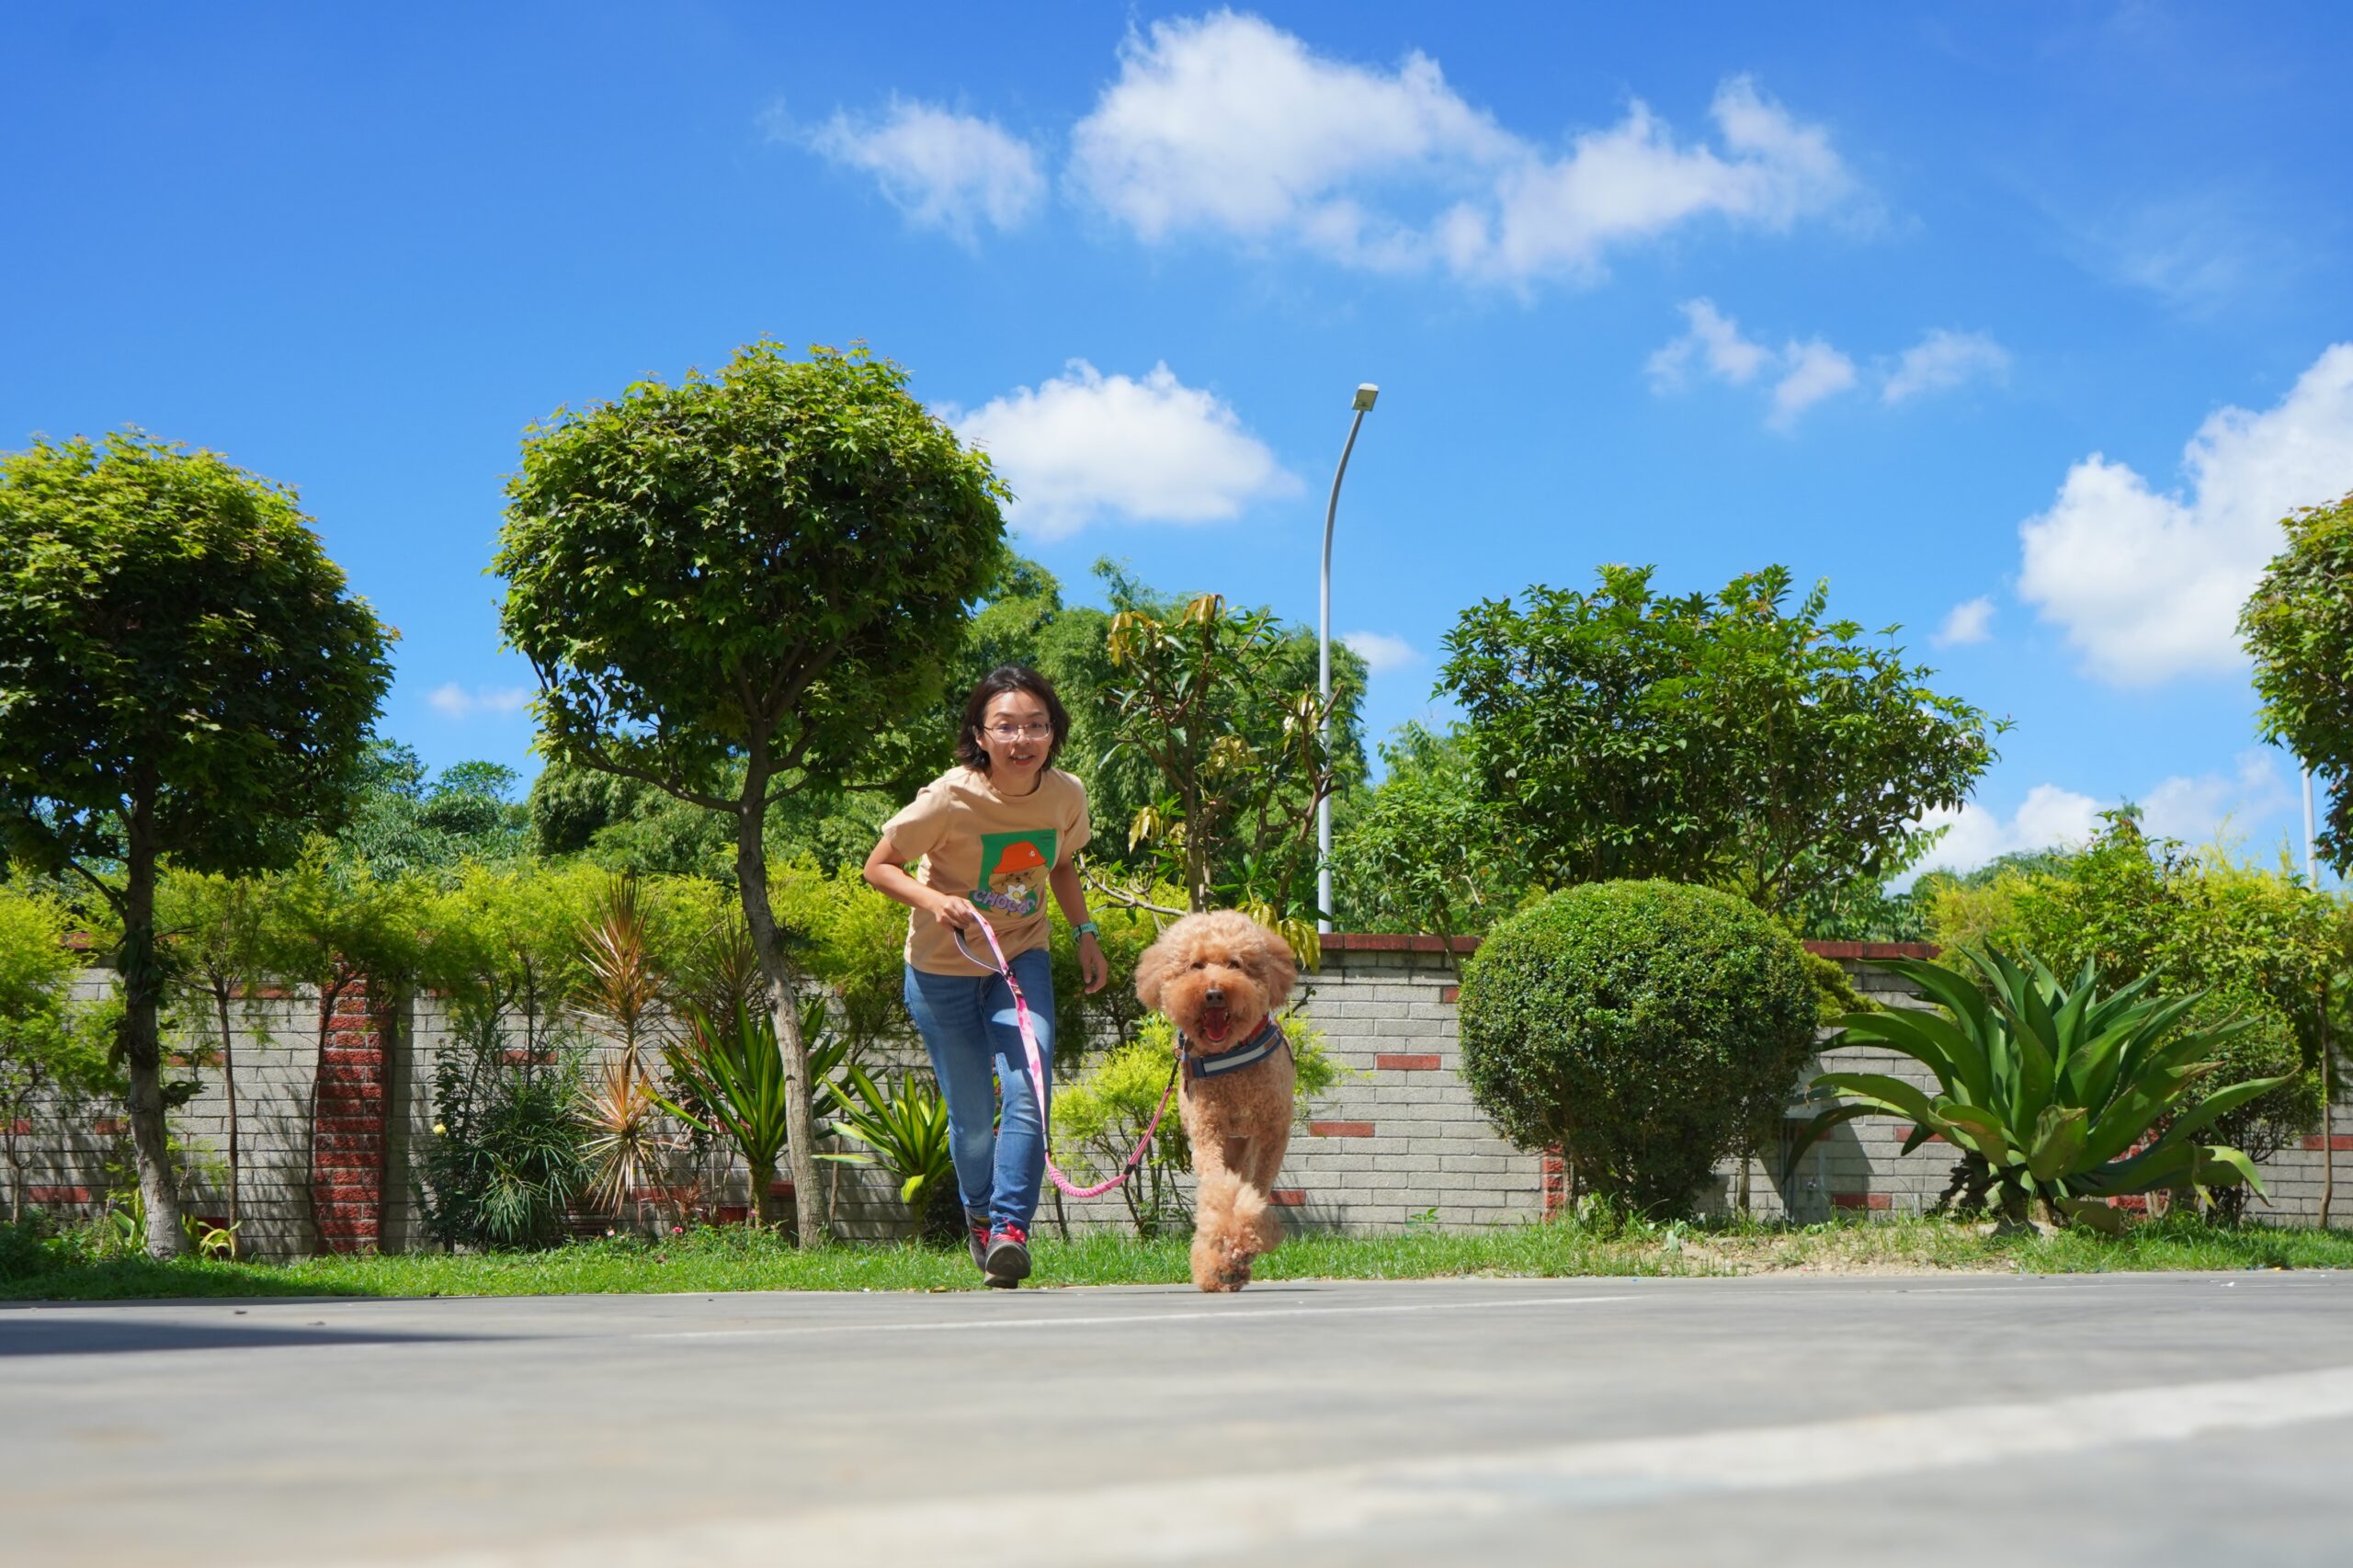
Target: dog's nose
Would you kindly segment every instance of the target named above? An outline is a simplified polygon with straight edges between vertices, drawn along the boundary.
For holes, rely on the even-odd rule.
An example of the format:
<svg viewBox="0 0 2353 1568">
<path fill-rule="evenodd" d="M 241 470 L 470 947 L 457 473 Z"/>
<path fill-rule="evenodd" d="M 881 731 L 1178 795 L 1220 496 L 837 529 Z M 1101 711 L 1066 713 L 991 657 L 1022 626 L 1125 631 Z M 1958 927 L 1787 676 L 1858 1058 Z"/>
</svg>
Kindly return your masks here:
<svg viewBox="0 0 2353 1568">
<path fill-rule="evenodd" d="M 1222 1005 L 1225 999 L 1225 994 L 1222 986 L 1211 985 L 1204 993 L 1205 1000 L 1211 1005 Z"/>
</svg>

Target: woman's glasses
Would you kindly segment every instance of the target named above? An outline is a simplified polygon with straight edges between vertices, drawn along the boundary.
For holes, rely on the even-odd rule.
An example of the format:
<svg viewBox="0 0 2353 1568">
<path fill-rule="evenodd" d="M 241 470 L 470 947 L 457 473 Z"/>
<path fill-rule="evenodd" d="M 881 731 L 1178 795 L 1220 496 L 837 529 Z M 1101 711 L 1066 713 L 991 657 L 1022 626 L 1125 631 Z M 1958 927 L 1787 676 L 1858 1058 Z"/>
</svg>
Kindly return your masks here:
<svg viewBox="0 0 2353 1568">
<path fill-rule="evenodd" d="M 1024 740 L 1042 739 L 1050 737 L 1052 731 L 1050 722 L 1023 725 L 995 724 L 985 727 L 985 733 L 1000 743 L 1010 744 Z"/>
</svg>

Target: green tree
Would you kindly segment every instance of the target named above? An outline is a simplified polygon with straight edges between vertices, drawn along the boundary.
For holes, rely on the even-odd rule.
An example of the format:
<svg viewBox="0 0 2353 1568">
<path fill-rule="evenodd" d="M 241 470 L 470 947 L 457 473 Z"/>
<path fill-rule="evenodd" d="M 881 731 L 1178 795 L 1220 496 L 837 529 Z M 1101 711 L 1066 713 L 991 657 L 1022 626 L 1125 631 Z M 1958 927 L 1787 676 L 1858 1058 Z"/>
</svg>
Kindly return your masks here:
<svg viewBox="0 0 2353 1568">
<path fill-rule="evenodd" d="M 0 1149 L 10 1169 L 10 1219 L 23 1220 L 25 1176 L 22 1138 L 35 1113 L 56 1103 L 70 1105 L 119 1088 L 108 1068 L 106 1045 L 89 1027 L 94 1012 L 74 1007 L 70 989 L 82 960 L 66 943 L 71 921 L 57 899 L 0 884 Z"/>
<path fill-rule="evenodd" d="M 411 746 L 380 739 L 369 744 L 361 764 L 358 799 L 347 825 L 336 835 L 339 850 L 366 863 L 379 878 L 412 871 L 447 873 L 463 860 L 513 860 L 529 850 L 529 812 L 512 799 L 520 782 L 515 769 L 486 761 L 460 762 L 431 777 Z"/>
<path fill-rule="evenodd" d="M 1355 724 L 1363 673 L 1361 662 L 1336 647 L 1332 699 L 1326 705 L 1315 687 L 1313 639 L 1284 627 L 1269 610 L 1231 608 L 1220 595 L 1204 594 L 1180 606 L 1124 607 L 1110 620 L 1107 642 L 1117 716 L 1112 752 L 1143 759 L 1156 774 L 1157 797 L 1136 812 L 1125 834 L 1131 846 L 1148 853 L 1151 876 L 1182 889 L 1189 909 L 1244 906 L 1313 951 L 1316 806 L 1362 773 Z M 1328 719 L 1335 744 L 1327 748 L 1323 733 Z"/>
<path fill-rule="evenodd" d="M 345 1000 L 364 992 L 380 1019 L 392 1014 L 392 989 L 419 970 L 425 932 L 433 928 L 422 889 L 413 878 L 378 880 L 364 864 L 339 858 L 324 838 L 313 838 L 294 867 L 260 880 L 262 918 L 254 940 L 260 969 L 312 989 L 315 1004 L 313 1065 L 303 1112 L 302 1190 L 313 1243 L 324 1243 L 315 1189 L 319 1148 L 319 1089 L 330 1064 L 334 1019 Z"/>
<path fill-rule="evenodd" d="M 1900 647 L 1870 643 L 1859 622 L 1826 619 L 1826 581 L 1790 607 L 1790 574 L 1778 566 L 1735 579 L 1715 597 L 1661 597 L 1651 587 L 1653 568 L 1605 567 L 1592 594 L 1531 587 L 1522 608 L 1504 599 L 1467 609 L 1448 639 L 1441 685 L 1466 710 L 1465 745 L 1535 877 L 1550 885 L 1657 877 L 1723 887 L 1774 913 L 1793 912 L 1824 890 L 1858 881 L 1875 886 L 1911 863 L 1926 844 L 1915 824 L 1927 808 L 1959 806 L 1994 756 L 1990 738 L 2003 728 L 1976 708 L 1922 685 L 1932 670 L 1904 664 Z"/>
<path fill-rule="evenodd" d="M 2289 547 L 2270 562 L 2241 615 L 2239 628 L 2255 662 L 2255 683 L 2262 702 L 2260 720 L 2268 738 L 2288 744 L 2328 788 L 2328 801 L 2319 850 L 2340 876 L 2353 877 L 2353 494 L 2328 506 L 2301 510 L 2283 521 Z"/>
<path fill-rule="evenodd" d="M 210 1015 L 206 1021 L 216 1030 L 227 1123 L 228 1217 L 232 1250 L 242 1217 L 242 1134 L 231 1005 L 261 972 L 265 914 L 259 883 L 253 879 L 173 869 L 160 880 L 156 898 L 157 922 L 173 955 L 166 970 L 185 1001 Z"/>
<path fill-rule="evenodd" d="M 0 824 L 17 852 L 48 869 L 78 873 L 119 916 L 129 1111 L 152 1254 L 174 1256 L 186 1248 L 165 1125 L 157 1015 L 165 984 L 155 945 L 154 892 L 165 858 L 194 869 L 238 872 L 291 860 L 307 826 L 335 824 L 348 809 L 356 762 L 389 681 L 389 633 L 327 557 L 291 493 L 222 460 L 126 431 L 99 447 L 82 437 L 0 458 Z"/>
<path fill-rule="evenodd" d="M 643 782 L 731 822 L 739 898 L 764 973 L 786 1075 L 795 1190 L 814 1193 L 806 1041 L 801 1036 L 797 992 L 769 902 L 766 828 L 771 806 L 799 790 L 851 783 L 881 733 L 938 700 L 944 669 L 964 635 L 968 607 L 995 574 L 1003 555 L 1002 483 L 907 392 L 903 369 L 865 353 L 818 348 L 799 363 L 767 341 L 744 348 L 717 376 L 635 384 L 618 401 L 561 415 L 527 437 L 494 567 L 508 581 L 501 626 L 540 674 L 540 748 L 549 756 Z M 801 1202 L 798 1227 L 804 1244 L 821 1240 L 817 1205 Z"/>
<path fill-rule="evenodd" d="M 1459 732 L 1441 734 L 1409 722 L 1381 750 L 1387 775 L 1378 790 L 1354 791 L 1336 807 L 1334 877 L 1336 920 L 1346 930 L 1430 933 L 1447 937 L 1481 934 L 1519 907 L 1533 889 L 1501 819 L 1486 800 L 1482 780 Z"/>
</svg>

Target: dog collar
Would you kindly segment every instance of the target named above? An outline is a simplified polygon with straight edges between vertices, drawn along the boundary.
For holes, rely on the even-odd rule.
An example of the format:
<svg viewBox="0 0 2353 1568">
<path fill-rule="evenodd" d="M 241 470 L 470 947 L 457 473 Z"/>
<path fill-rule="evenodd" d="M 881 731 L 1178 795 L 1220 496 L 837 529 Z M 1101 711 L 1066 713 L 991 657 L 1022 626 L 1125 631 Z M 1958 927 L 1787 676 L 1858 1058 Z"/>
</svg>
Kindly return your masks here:
<svg viewBox="0 0 2353 1568">
<path fill-rule="evenodd" d="M 1289 1050 L 1288 1039 L 1271 1017 L 1267 1017 L 1250 1039 L 1233 1050 L 1209 1054 L 1199 1053 L 1190 1039 L 1180 1031 L 1178 1035 L 1178 1048 L 1184 1062 L 1187 1082 L 1243 1070 L 1266 1061 L 1279 1050 Z"/>
</svg>

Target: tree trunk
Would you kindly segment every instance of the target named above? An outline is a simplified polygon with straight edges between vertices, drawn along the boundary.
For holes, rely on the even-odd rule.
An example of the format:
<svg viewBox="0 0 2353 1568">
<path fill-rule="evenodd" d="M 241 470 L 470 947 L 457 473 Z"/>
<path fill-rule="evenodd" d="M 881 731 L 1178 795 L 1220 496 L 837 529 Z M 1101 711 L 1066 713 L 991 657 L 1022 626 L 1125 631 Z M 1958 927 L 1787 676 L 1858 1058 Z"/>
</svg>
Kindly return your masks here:
<svg viewBox="0 0 2353 1568">
<path fill-rule="evenodd" d="M 2329 1028 L 2329 1015 L 2333 988 L 2333 976 L 2325 980 L 2320 1021 L 2320 1042 L 2324 1099 L 2322 1134 L 2324 1158 L 2323 1181 L 2318 1213 L 2318 1226 L 2325 1231 L 2330 1227 L 2334 1181 L 2334 1108 L 2336 1094 L 2333 1045 Z"/>
<path fill-rule="evenodd" d="M 221 1033 L 223 1085 L 227 1111 L 227 1158 L 229 1176 L 228 1214 L 232 1258 L 239 1254 L 238 1229 L 241 1220 L 241 1167 L 239 1107 L 233 1068 L 233 1034 L 229 1013 L 228 982 L 216 983 L 213 993 Z"/>
<path fill-rule="evenodd" d="M 797 991 L 781 950 L 769 899 L 763 835 L 767 780 L 764 769 L 751 768 L 737 812 L 737 868 L 739 892 L 748 929 L 767 983 L 772 1017 L 786 1074 L 789 1168 L 799 1201 L 795 1205 L 797 1239 L 802 1247 L 817 1246 L 824 1238 L 822 1211 L 814 1199 L 817 1187 L 810 1133 L 812 1101 L 806 1043 L 801 1033 Z M 766 1183 L 755 1171 L 751 1211 L 764 1226 L 768 1221 L 770 1200 Z"/>
<path fill-rule="evenodd" d="M 129 1080 L 128 1108 L 140 1183 L 147 1217 L 146 1251 L 158 1259 L 176 1258 L 188 1249 L 171 1160 L 165 1110 L 163 1101 L 158 1011 L 162 982 L 155 951 L 153 912 L 157 858 L 152 835 L 153 794 L 141 792 L 127 821 L 123 917 L 122 976 L 125 1008 L 121 1037 Z"/>
</svg>

